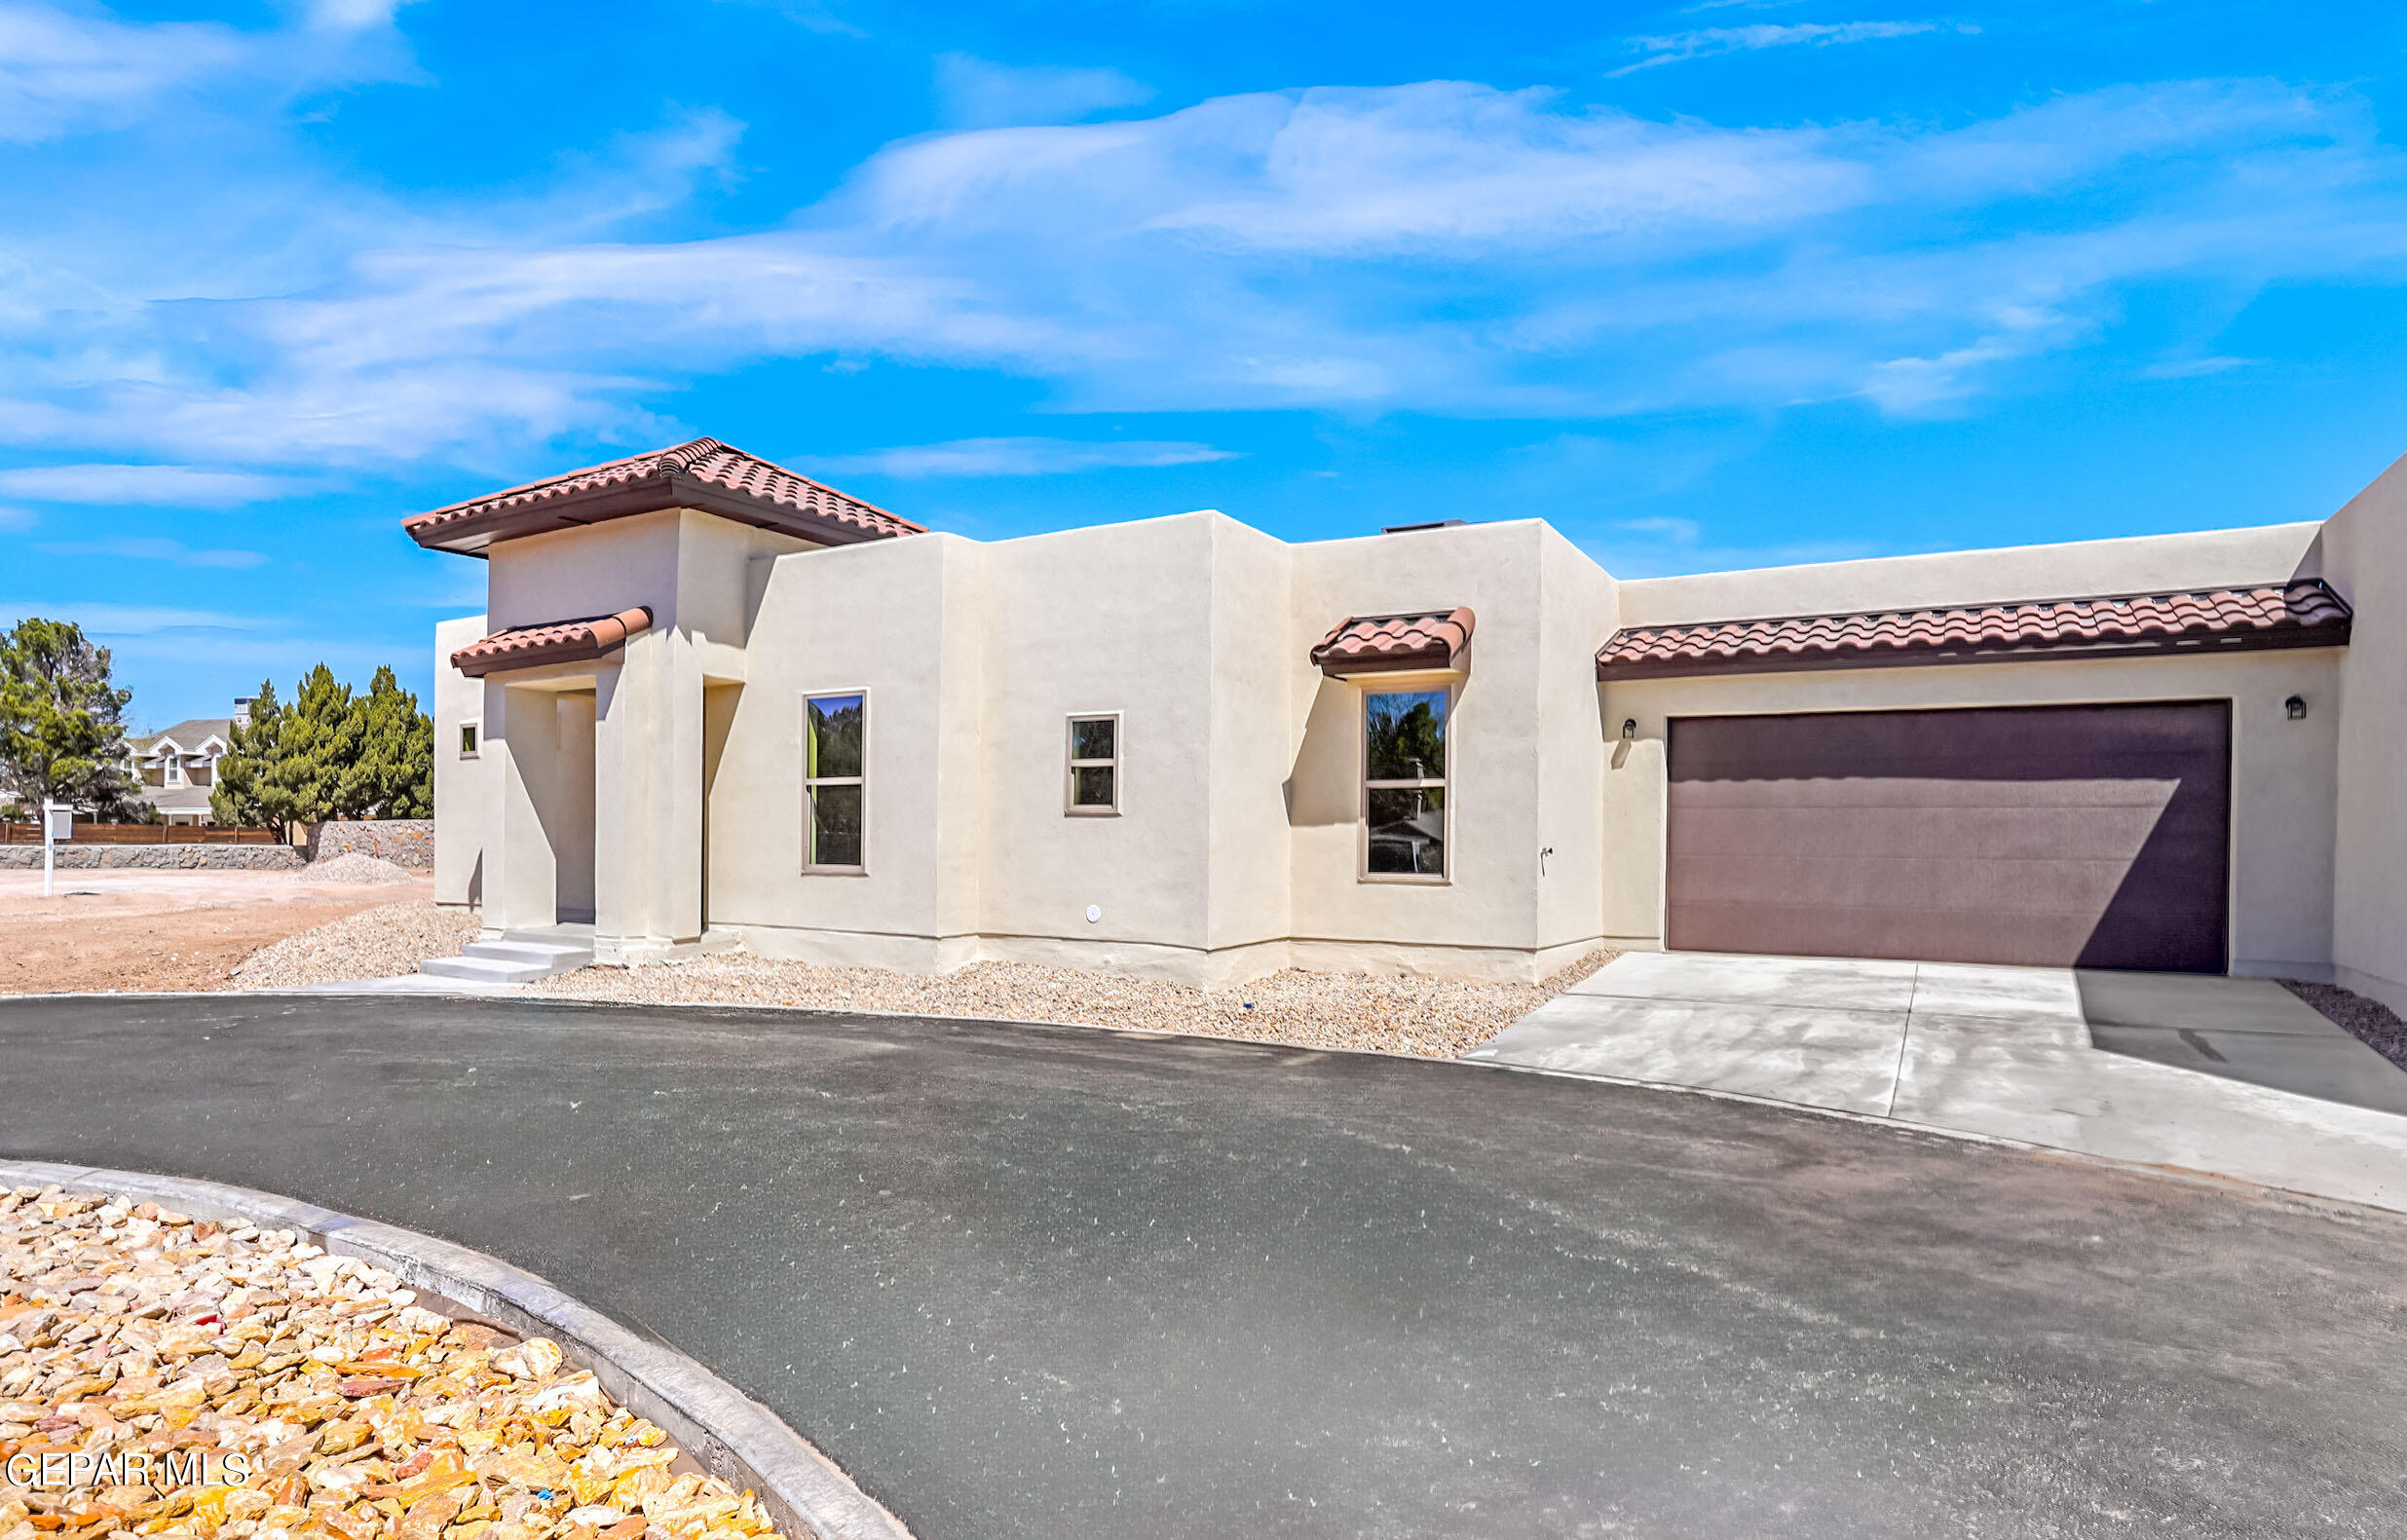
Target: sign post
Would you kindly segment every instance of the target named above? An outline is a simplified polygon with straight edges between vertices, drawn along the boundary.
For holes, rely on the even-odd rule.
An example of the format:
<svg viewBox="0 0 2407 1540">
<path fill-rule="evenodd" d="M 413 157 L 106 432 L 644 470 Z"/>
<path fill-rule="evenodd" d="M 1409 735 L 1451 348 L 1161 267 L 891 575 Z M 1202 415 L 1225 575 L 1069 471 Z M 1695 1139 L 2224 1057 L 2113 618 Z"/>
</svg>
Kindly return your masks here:
<svg viewBox="0 0 2407 1540">
<path fill-rule="evenodd" d="M 45 799 L 43 807 L 44 861 L 44 895 L 46 899 L 54 896 L 55 843 L 72 840 L 72 807 Z"/>
</svg>

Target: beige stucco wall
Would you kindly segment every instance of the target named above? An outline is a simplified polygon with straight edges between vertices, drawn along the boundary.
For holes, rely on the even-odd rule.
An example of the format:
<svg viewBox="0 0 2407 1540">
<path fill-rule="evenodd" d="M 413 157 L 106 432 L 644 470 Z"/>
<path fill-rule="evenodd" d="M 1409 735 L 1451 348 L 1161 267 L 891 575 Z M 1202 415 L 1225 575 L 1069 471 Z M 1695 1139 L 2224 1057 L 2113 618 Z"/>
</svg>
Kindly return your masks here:
<svg viewBox="0 0 2407 1540">
<path fill-rule="evenodd" d="M 2352 641 L 2340 675 L 2337 808 L 2340 830 L 2336 878 L 2334 959 L 2338 981 L 2407 1014 L 2407 460 L 2393 465 L 2327 522 L 2318 553 L 2325 575 L 2356 610 Z"/>
<path fill-rule="evenodd" d="M 1298 737 L 1291 777 L 1293 926 L 1298 960 L 1310 964 L 1417 966 L 1502 977 L 1527 977 L 1598 936 L 1596 770 L 1601 753 L 1589 661 L 1610 612 L 1610 582 L 1592 561 L 1541 522 L 1526 519 L 1295 546 L 1289 657 Z M 1449 875 L 1444 883 L 1365 880 L 1362 874 L 1361 720 L 1365 691 L 1421 686 L 1387 676 L 1324 679 L 1304 661 L 1310 646 L 1347 615 L 1444 610 L 1468 605 L 1478 617 L 1449 725 Z M 1553 846 L 1542 883 L 1540 851 Z"/>
<path fill-rule="evenodd" d="M 434 627 L 434 662 L 431 713 L 434 726 L 433 796 L 435 812 L 434 874 L 436 903 L 448 906 L 474 906 L 482 901 L 484 841 L 495 799 L 499 758 L 480 751 L 471 759 L 460 754 L 460 724 L 477 722 L 481 735 L 485 716 L 484 682 L 459 674 L 448 662 L 452 654 L 491 631 L 482 615 L 445 620 Z"/>
</svg>

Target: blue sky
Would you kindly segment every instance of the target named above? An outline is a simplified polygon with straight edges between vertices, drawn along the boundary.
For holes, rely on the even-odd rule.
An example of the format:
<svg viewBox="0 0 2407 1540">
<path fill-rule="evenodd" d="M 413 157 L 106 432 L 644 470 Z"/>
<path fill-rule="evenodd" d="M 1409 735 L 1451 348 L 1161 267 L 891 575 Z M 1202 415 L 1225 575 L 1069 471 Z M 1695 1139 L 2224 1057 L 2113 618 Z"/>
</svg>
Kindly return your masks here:
<svg viewBox="0 0 2407 1540">
<path fill-rule="evenodd" d="M 1410 518 L 1544 516 L 1623 575 L 2322 517 L 2407 447 L 2407 112 L 2399 8 L 2120 0 L 1947 8 L 1787 0 L 1666 5 L 876 4 L 876 0 L 623 0 L 612 6 L 329 0 L 220 7 L 0 3 L 0 611 L 75 617 L 112 645 L 140 720 L 163 725 L 322 659 L 358 681 L 383 660 L 425 689 L 434 619 L 480 608 L 482 564 L 417 552 L 396 530 L 400 515 L 529 477 L 708 432 L 938 527 L 985 538 L 1212 506 L 1289 539 L 1353 535 Z"/>
</svg>

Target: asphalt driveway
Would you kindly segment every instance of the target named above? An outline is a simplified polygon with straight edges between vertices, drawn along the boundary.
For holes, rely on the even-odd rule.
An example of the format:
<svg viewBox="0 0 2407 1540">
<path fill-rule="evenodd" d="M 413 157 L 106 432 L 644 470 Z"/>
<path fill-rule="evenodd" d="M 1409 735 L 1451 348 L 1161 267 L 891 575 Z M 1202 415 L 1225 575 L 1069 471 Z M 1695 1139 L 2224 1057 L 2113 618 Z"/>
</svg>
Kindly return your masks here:
<svg viewBox="0 0 2407 1540">
<path fill-rule="evenodd" d="M 1469 1067 L 1063 1029 L 464 999 L 197 996 L 0 1003 L 0 1152 L 208 1178 L 290 1194 L 491 1250 L 692 1353 L 778 1410 L 924 1537 L 1337 1536 L 2393 1534 L 2407 1496 L 2407 1224 L 2386 1214 L 2320 1208 L 1780 1108 Z"/>
</svg>

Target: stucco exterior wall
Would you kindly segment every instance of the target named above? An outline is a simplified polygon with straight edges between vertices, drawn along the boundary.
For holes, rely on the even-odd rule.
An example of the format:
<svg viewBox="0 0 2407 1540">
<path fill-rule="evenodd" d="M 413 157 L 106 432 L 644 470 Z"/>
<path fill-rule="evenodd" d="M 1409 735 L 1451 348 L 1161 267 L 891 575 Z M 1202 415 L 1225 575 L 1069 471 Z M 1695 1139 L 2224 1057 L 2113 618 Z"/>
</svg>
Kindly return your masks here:
<svg viewBox="0 0 2407 1540">
<path fill-rule="evenodd" d="M 482 903 L 483 852 L 496 793 L 495 770 L 498 762 L 484 753 L 481 740 L 486 714 L 483 681 L 467 677 L 450 665 L 450 655 L 490 632 L 484 615 L 440 620 L 434 628 L 434 660 L 431 712 L 434 727 L 433 788 L 435 813 L 434 857 L 435 902 L 444 906 L 472 907 Z M 479 726 L 480 747 L 475 758 L 462 757 L 459 727 L 471 721 Z"/>
<path fill-rule="evenodd" d="M 1542 703 L 1586 690 L 1595 641 L 1564 655 L 1546 652 L 1545 598 L 1549 566 L 1595 565 L 1538 521 L 1511 521 L 1294 546 L 1291 687 L 1301 731 L 1293 771 L 1293 923 L 1298 960 L 1308 965 L 1426 966 L 1499 977 L 1531 977 L 1543 949 L 1571 939 L 1541 931 L 1537 876 L 1541 848 L 1573 846 L 1571 828 L 1593 826 L 1593 781 L 1581 811 L 1542 795 L 1542 766 L 1560 770 L 1573 786 L 1597 757 L 1594 709 L 1548 715 Z M 1302 659 L 1331 626 L 1349 616 L 1447 609 L 1471 607 L 1478 620 L 1452 702 L 1448 733 L 1448 875 L 1444 883 L 1365 880 L 1362 870 L 1362 712 L 1366 691 L 1434 687 L 1446 681 L 1383 674 L 1343 681 L 1323 678 Z"/>
<path fill-rule="evenodd" d="M 2407 1014 L 2407 460 L 2394 464 L 2327 523 L 2318 554 L 2326 576 L 2356 610 L 2352 641 L 2340 672 L 2337 810 L 2341 832 L 2335 883 L 2334 952 L 2337 981 Z"/>
</svg>

